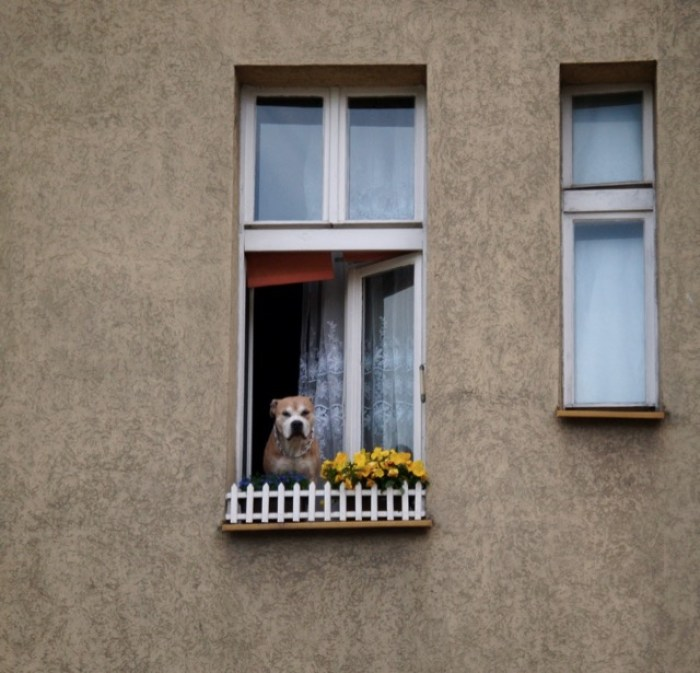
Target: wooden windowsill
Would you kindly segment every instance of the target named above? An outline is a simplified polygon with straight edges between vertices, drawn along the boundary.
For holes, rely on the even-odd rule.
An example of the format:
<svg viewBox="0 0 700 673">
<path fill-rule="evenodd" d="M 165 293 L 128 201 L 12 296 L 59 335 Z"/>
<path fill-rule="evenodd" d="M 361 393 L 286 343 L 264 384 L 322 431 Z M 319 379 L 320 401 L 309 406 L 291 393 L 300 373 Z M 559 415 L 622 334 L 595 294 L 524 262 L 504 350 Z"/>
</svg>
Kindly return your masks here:
<svg viewBox="0 0 700 673">
<path fill-rule="evenodd" d="M 557 408 L 555 415 L 559 418 L 570 419 L 617 419 L 640 420 L 649 420 L 660 421 L 665 419 L 667 415 L 666 410 L 652 409 L 619 409 L 609 408 L 605 409 L 599 408 Z"/>
<path fill-rule="evenodd" d="M 432 527 L 433 523 L 431 519 L 419 519 L 421 520 L 365 521 L 323 522 L 324 521 L 312 522 L 257 523 L 239 523 L 235 524 L 224 522 L 221 526 L 222 532 L 236 533 L 249 532 L 282 531 L 303 531 L 324 530 L 375 529 L 381 528 L 402 529 L 416 528 L 421 529 L 427 529 Z"/>
</svg>

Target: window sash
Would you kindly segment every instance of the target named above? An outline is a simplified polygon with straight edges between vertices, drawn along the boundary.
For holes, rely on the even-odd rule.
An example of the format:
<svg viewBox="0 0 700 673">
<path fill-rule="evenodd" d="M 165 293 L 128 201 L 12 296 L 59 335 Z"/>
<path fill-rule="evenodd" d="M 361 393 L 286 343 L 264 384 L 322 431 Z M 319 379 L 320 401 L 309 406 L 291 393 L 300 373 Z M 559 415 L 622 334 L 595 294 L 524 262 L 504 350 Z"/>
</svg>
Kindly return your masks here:
<svg viewBox="0 0 700 673">
<path fill-rule="evenodd" d="M 647 211 L 631 212 L 601 212 L 597 213 L 565 214 L 563 218 L 564 338 L 564 405 L 568 407 L 656 407 L 658 403 L 657 341 L 657 316 L 655 283 L 654 214 Z M 643 316 L 640 328 L 643 333 L 637 336 L 643 340 L 644 389 L 640 399 L 582 399 L 577 392 L 581 389 L 577 381 L 577 355 L 581 352 L 576 343 L 576 264 L 575 234 L 577 225 L 604 226 L 614 224 L 622 225 L 635 222 L 642 222 L 642 235 L 643 295 L 640 299 L 643 305 Z M 614 242 L 608 248 L 614 248 Z"/>
<path fill-rule="evenodd" d="M 640 184 L 653 184 L 654 180 L 653 149 L 653 104 L 652 87 L 647 84 L 629 84 L 625 85 L 588 85 L 572 87 L 567 87 L 562 90 L 562 186 L 566 189 L 574 188 L 613 185 Z M 573 144 L 574 140 L 573 101 L 575 97 L 585 95 L 591 96 L 629 93 L 640 92 L 642 96 L 642 175 L 640 179 L 627 181 L 594 181 L 578 184 L 574 182 L 574 159 Z"/>
<path fill-rule="evenodd" d="M 423 361 L 423 281 L 422 258 L 421 254 L 413 254 L 350 270 L 348 277 L 346 305 L 345 367 L 346 375 L 346 419 L 345 436 L 348 448 L 351 453 L 362 448 L 363 436 L 363 363 L 362 356 L 363 346 L 365 301 L 363 296 L 364 280 L 404 266 L 413 266 L 413 368 L 412 372 L 413 416 L 413 454 L 415 459 L 422 459 L 423 429 L 423 407 L 421 397 L 421 365 Z M 363 447 L 369 450 L 374 447 Z"/>
<path fill-rule="evenodd" d="M 244 87 L 241 96 L 241 169 L 242 177 L 241 200 L 241 219 L 246 227 L 272 227 L 296 225 L 311 228 L 319 228 L 334 224 L 347 224 L 351 225 L 375 223 L 384 225 L 392 223 L 421 223 L 424 217 L 425 179 L 425 101 L 423 89 L 413 87 L 378 89 L 267 89 Z M 300 98 L 319 97 L 323 99 L 323 192 L 322 217 L 318 220 L 255 220 L 256 161 L 257 143 L 256 131 L 257 98 Z M 347 191 L 348 177 L 348 99 L 367 97 L 381 99 L 400 97 L 410 97 L 414 99 L 413 160 L 413 213 L 411 217 L 397 219 L 351 220 L 348 216 L 348 196 Z"/>
<path fill-rule="evenodd" d="M 254 215 L 256 221 L 273 220 L 320 220 L 323 216 L 324 176 L 324 131 L 323 127 L 324 101 L 322 97 L 261 97 L 256 100 L 255 194 Z"/>
<path fill-rule="evenodd" d="M 328 179 L 330 159 L 330 144 L 329 140 L 330 126 L 329 104 L 330 94 L 327 89 L 309 88 L 301 90 L 277 89 L 257 89 L 245 87 L 241 95 L 241 181 L 241 221 L 247 224 L 258 224 L 265 221 L 255 221 L 256 193 L 257 125 L 257 97 L 264 99 L 274 98 L 279 99 L 287 98 L 291 100 L 309 98 L 320 98 L 323 102 L 322 124 L 323 150 L 323 174 L 321 220 L 300 220 L 307 226 L 328 220 L 328 194 L 329 188 Z M 284 219 L 275 222 L 288 224 L 291 220 Z"/>
</svg>

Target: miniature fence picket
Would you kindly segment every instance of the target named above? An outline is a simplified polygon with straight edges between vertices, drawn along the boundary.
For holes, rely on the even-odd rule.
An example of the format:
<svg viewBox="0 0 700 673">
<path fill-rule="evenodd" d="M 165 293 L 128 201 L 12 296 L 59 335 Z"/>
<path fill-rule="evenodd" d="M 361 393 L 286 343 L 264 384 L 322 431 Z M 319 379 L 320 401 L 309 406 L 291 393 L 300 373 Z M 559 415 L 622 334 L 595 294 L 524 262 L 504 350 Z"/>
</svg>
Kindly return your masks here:
<svg viewBox="0 0 700 673">
<path fill-rule="evenodd" d="M 402 490 L 390 488 L 381 492 L 377 486 L 363 489 L 359 484 L 349 490 L 342 484 L 336 489 L 327 482 L 320 488 L 313 483 L 303 490 L 298 483 L 287 489 L 282 483 L 275 489 L 265 484 L 261 490 L 255 490 L 252 484 L 240 489 L 235 483 L 226 497 L 226 522 L 231 523 L 337 522 L 350 521 L 381 521 L 417 520 L 426 518 L 425 498 L 426 490 L 419 482 L 415 487 L 404 486 Z"/>
</svg>

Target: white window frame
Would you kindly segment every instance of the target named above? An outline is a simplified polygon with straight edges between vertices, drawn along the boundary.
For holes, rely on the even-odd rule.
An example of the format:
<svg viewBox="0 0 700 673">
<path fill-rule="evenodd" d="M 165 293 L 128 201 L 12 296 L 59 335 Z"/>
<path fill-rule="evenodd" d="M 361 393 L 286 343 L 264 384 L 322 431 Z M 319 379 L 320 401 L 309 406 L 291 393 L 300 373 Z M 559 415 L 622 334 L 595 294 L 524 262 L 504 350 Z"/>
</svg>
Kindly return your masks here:
<svg viewBox="0 0 700 673">
<path fill-rule="evenodd" d="M 649 84 L 639 83 L 637 84 L 605 85 L 585 85 L 566 87 L 562 91 L 562 188 L 567 189 L 581 187 L 591 187 L 603 184 L 607 186 L 614 185 L 639 184 L 637 183 L 588 183 L 584 185 L 574 184 L 573 179 L 573 99 L 580 95 L 597 95 L 642 92 L 642 184 L 653 184 L 654 178 L 654 144 L 653 121 L 653 95 L 652 88 Z"/>
<path fill-rule="evenodd" d="M 623 407 L 642 407 L 659 408 L 658 371 L 658 330 L 656 288 L 655 214 L 653 104 L 652 85 L 634 83 L 618 85 L 589 85 L 562 88 L 562 237 L 563 325 L 563 403 L 565 408 L 590 407 L 610 408 Z M 574 260 L 574 227 L 579 222 L 594 223 L 626 220 L 643 222 L 645 278 L 644 304 L 645 308 L 645 400 L 636 403 L 622 402 L 578 403 L 575 398 Z M 572 102 L 575 95 L 635 92 L 642 92 L 642 147 L 643 176 L 641 182 L 572 185 L 572 133 Z"/>
<path fill-rule="evenodd" d="M 345 376 L 345 402 L 346 411 L 344 436 L 349 447 L 362 447 L 362 366 L 363 306 L 363 280 L 368 277 L 394 269 L 410 265 L 414 267 L 414 304 L 413 399 L 413 407 L 415 411 L 413 434 L 413 455 L 415 459 L 423 459 L 423 433 L 421 387 L 421 366 L 424 361 L 423 342 L 423 285 L 422 254 L 413 254 L 390 259 L 386 261 L 349 270 L 346 294 L 345 337 L 345 372 L 359 372 L 359 376 Z M 373 447 L 363 447 L 369 450 Z"/>
<path fill-rule="evenodd" d="M 420 87 L 408 87 L 381 89 L 355 88 L 343 88 L 265 89 L 244 87 L 241 94 L 241 208 L 240 217 L 246 228 L 255 227 L 260 229 L 285 227 L 316 228 L 333 226 L 362 227 L 392 226 L 412 228 L 420 225 L 425 219 L 425 90 Z M 316 221 L 273 221 L 255 220 L 254 216 L 256 127 L 255 120 L 257 96 L 272 97 L 318 97 L 323 99 L 324 174 L 322 220 Z M 347 201 L 347 99 L 356 97 L 413 97 L 415 101 L 414 171 L 414 217 L 409 220 L 351 220 L 346 217 Z"/>
<path fill-rule="evenodd" d="M 424 203 L 425 137 L 422 131 L 425 127 L 425 108 L 422 89 L 410 88 L 393 89 L 389 92 L 378 94 L 376 90 L 368 89 L 349 89 L 345 88 L 338 91 L 338 132 L 339 140 L 337 152 L 338 184 L 333 186 L 335 193 L 331 195 L 331 204 L 336 197 L 338 222 L 349 224 L 363 224 L 366 220 L 351 220 L 347 218 L 348 168 L 347 144 L 342 140 L 348 137 L 348 101 L 352 98 L 365 98 L 370 97 L 390 98 L 415 97 L 414 158 L 414 217 L 410 220 L 376 220 L 385 225 L 392 222 L 422 222 L 424 217 Z"/>
<path fill-rule="evenodd" d="M 244 362 L 252 360 L 253 335 L 246 335 L 246 307 L 249 303 L 246 281 L 245 252 L 337 251 L 392 251 L 406 255 L 349 272 L 346 307 L 346 329 L 346 349 L 354 350 L 350 343 L 359 337 L 351 328 L 362 323 L 361 277 L 409 262 L 415 266 L 414 284 L 415 294 L 414 392 L 416 403 L 414 456 L 424 460 L 424 409 L 421 380 L 425 357 L 424 324 L 425 304 L 423 255 L 425 244 L 426 205 L 426 114 L 424 87 L 348 88 L 259 88 L 245 86 L 241 92 L 240 219 L 237 362 L 239 372 L 245 372 Z M 256 125 L 255 120 L 256 100 L 258 96 L 271 97 L 321 97 L 324 101 L 324 156 L 323 219 L 319 221 L 258 221 L 254 219 Z M 351 221 L 346 218 L 346 173 L 347 99 L 355 97 L 401 97 L 412 96 L 415 101 L 415 142 L 414 219 L 398 221 Z M 361 439 L 361 372 L 356 355 L 346 354 L 346 419 L 356 419 L 356 423 L 346 420 L 346 444 L 359 450 Z M 252 448 L 244 428 L 251 430 L 251 410 L 246 408 L 246 400 L 250 398 L 253 377 L 240 375 L 237 382 L 236 475 L 243 476 L 243 464 L 250 465 Z"/>
<path fill-rule="evenodd" d="M 642 406 L 640 407 L 656 407 L 658 401 L 657 324 L 656 296 L 655 287 L 656 282 L 654 240 L 655 236 L 653 211 L 615 211 L 611 212 L 579 213 L 565 213 L 563 220 L 563 260 L 564 272 L 563 283 L 564 321 L 564 403 L 566 407 L 600 407 L 605 408 Z M 578 403 L 575 398 L 575 332 L 574 317 L 575 311 L 574 300 L 575 286 L 574 230 L 577 223 L 593 224 L 598 223 L 603 226 L 611 221 L 618 222 L 643 222 L 644 269 L 645 343 L 645 399 L 635 403 L 625 402 Z"/>
</svg>

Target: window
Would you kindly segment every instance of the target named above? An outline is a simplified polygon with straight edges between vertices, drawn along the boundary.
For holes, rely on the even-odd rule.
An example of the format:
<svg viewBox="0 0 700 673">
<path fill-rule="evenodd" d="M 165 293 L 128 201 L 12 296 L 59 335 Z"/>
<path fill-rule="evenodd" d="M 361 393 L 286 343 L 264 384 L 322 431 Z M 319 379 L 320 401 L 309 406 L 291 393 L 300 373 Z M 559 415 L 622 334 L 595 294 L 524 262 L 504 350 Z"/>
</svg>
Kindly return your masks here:
<svg viewBox="0 0 700 673">
<path fill-rule="evenodd" d="M 262 472 L 262 452 L 270 431 L 269 400 L 298 393 L 313 396 L 316 408 L 316 434 L 324 458 L 331 458 L 339 451 L 354 452 L 379 445 L 413 452 L 414 458 L 423 458 L 421 383 L 423 356 L 423 277 L 425 148 L 424 95 L 422 87 L 394 89 L 277 89 L 244 87 L 241 97 L 241 301 L 239 355 L 244 378 L 239 387 L 238 476 Z"/>
<path fill-rule="evenodd" d="M 424 107 L 421 93 L 413 88 L 380 94 L 367 91 L 336 89 L 296 92 L 247 89 L 243 93 L 243 219 L 246 225 L 293 223 L 306 226 L 348 223 L 423 222 Z"/>
<path fill-rule="evenodd" d="M 564 406 L 569 407 L 658 407 L 655 254 L 655 211 L 652 89 L 646 84 L 596 86 L 592 85 L 564 88 L 562 94 L 562 173 L 564 313 Z"/>
</svg>

